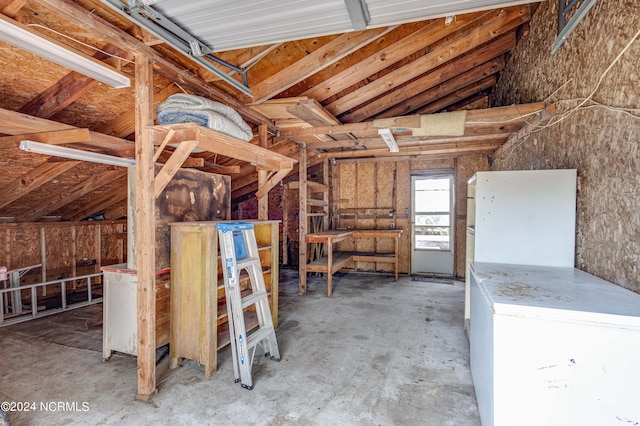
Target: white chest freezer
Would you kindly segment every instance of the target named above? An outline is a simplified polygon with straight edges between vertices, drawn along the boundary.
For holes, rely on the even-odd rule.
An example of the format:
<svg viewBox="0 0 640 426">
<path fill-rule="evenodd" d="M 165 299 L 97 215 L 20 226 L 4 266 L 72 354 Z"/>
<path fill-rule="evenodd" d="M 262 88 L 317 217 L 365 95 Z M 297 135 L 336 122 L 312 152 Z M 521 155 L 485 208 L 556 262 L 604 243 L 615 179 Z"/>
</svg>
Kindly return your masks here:
<svg viewBox="0 0 640 426">
<path fill-rule="evenodd" d="M 640 383 L 640 295 L 574 268 L 534 266 L 488 263 L 473 263 L 471 267 L 471 287 L 470 358 L 473 380 L 483 426 L 543 425 L 582 426 L 631 425 L 640 423 L 640 395 L 637 390 Z"/>
</svg>

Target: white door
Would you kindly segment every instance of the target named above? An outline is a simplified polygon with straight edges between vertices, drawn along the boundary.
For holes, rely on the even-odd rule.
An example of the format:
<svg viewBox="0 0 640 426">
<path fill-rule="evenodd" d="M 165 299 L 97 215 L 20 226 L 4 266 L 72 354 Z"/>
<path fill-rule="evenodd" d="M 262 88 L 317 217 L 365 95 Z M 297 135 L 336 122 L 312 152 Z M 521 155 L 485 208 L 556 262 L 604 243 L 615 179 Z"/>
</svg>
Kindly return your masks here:
<svg viewBox="0 0 640 426">
<path fill-rule="evenodd" d="M 412 176 L 412 266 L 411 270 L 412 274 L 421 274 L 453 276 L 453 246 L 454 242 L 453 227 L 453 186 L 454 178 L 452 174 L 439 174 L 435 175 Z"/>
</svg>

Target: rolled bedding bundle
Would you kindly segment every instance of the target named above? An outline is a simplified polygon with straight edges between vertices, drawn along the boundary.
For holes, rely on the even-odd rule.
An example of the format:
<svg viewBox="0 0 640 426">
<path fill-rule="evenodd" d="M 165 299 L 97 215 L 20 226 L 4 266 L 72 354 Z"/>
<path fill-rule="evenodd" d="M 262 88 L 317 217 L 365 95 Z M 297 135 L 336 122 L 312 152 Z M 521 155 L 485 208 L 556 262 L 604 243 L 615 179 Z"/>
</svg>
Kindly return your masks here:
<svg viewBox="0 0 640 426">
<path fill-rule="evenodd" d="M 157 108 L 157 120 L 158 124 L 169 124 L 192 123 L 207 127 L 236 138 L 246 141 L 252 140 L 253 134 L 251 128 L 234 109 L 226 105 L 203 97 L 186 94 L 175 94 L 168 97 L 166 101 L 161 104 Z"/>
</svg>

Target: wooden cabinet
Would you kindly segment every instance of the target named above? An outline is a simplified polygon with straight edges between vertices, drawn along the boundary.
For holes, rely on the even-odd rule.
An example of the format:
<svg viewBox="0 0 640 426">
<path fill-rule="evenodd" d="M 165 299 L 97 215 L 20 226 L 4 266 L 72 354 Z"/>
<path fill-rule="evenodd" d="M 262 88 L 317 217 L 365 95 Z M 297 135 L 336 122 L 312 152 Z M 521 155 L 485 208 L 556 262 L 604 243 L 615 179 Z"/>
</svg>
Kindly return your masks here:
<svg viewBox="0 0 640 426">
<path fill-rule="evenodd" d="M 220 264 L 216 226 L 219 221 L 171 223 L 171 307 L 170 348 L 171 368 L 175 368 L 182 358 L 196 360 L 205 366 L 205 376 L 209 377 L 216 369 L 217 359 L 217 350 L 229 343 L 224 283 Z M 277 327 L 278 309 L 278 243 L 279 238 L 278 221 L 242 221 L 253 223 L 266 287 L 269 297 L 274 326 Z M 241 288 L 250 288 L 249 277 L 241 274 Z M 247 331 L 257 326 L 257 321 L 247 324 Z"/>
</svg>

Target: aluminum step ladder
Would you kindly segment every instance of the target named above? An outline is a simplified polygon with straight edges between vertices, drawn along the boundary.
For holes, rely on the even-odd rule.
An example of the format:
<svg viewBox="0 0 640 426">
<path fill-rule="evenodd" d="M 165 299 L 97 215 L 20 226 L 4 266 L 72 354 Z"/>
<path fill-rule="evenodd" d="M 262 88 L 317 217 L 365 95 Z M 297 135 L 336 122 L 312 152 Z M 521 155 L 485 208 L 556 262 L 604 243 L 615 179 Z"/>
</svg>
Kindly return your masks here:
<svg viewBox="0 0 640 426">
<path fill-rule="evenodd" d="M 253 385 L 251 373 L 256 347 L 260 344 L 266 357 L 270 356 L 272 360 L 281 361 L 277 342 L 255 236 L 253 224 L 242 222 L 217 223 L 220 246 L 228 316 L 228 323 L 231 343 L 235 382 L 241 382 L 242 387 L 249 390 L 253 389 Z M 259 328 L 247 336 L 244 313 L 245 308 L 255 305 Z M 243 298 L 241 294 L 240 273 L 244 268 L 249 275 L 251 286 L 251 293 Z"/>
</svg>

